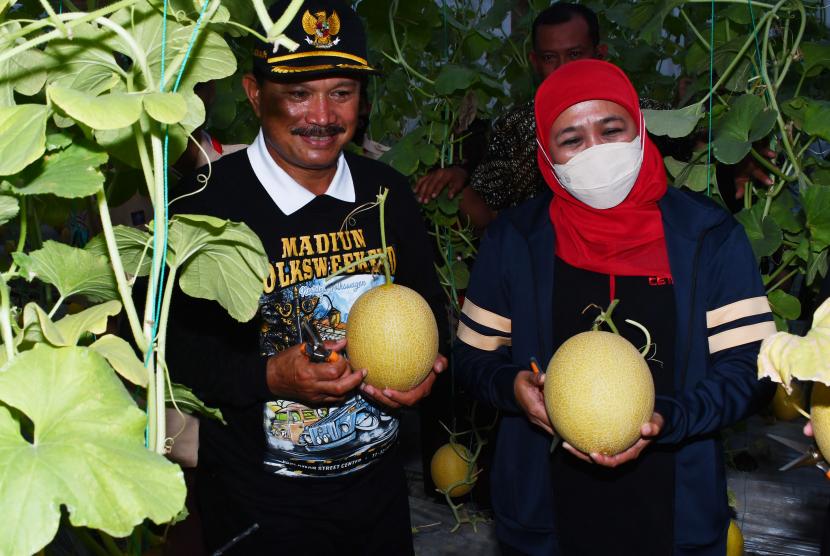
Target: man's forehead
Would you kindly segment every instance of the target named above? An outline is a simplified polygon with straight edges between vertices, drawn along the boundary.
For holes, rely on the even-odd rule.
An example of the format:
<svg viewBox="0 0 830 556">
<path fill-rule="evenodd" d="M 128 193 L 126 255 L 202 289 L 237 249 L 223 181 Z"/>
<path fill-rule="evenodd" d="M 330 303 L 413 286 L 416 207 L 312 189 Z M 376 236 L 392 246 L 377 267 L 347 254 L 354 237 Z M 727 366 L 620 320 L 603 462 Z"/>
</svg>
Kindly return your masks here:
<svg viewBox="0 0 830 556">
<path fill-rule="evenodd" d="M 303 88 L 309 90 L 328 90 L 346 87 L 358 87 L 361 82 L 357 79 L 344 76 L 334 77 L 322 78 L 300 81 L 285 82 L 275 81 L 268 81 L 268 83 L 278 90 L 284 90 L 294 88 Z"/>
<path fill-rule="evenodd" d="M 559 42 L 566 41 L 570 43 L 579 43 L 574 45 L 588 43 L 592 43 L 590 31 L 587 21 L 583 18 L 575 15 L 571 20 L 561 23 L 540 25 L 537 29 L 537 43 L 550 42 L 554 41 Z"/>
</svg>

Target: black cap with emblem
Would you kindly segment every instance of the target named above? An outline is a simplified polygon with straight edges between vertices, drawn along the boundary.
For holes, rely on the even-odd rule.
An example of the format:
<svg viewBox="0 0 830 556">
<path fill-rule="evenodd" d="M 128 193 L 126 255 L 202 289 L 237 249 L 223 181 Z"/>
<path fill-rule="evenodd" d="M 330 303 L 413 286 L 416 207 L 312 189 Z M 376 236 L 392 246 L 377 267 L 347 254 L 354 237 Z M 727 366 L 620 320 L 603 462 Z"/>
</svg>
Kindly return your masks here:
<svg viewBox="0 0 830 556">
<path fill-rule="evenodd" d="M 357 76 L 379 73 L 368 64 L 366 38 L 362 23 L 356 12 L 344 2 L 335 0 L 306 0 L 284 32 L 286 36 L 301 45 L 292 53 L 282 46 L 275 49 L 273 43 L 258 42 L 254 52 L 254 70 L 257 75 L 275 81 L 288 81 L 305 80 L 336 75 L 348 75 Z M 291 0 L 278 0 L 268 11 L 274 21 L 282 16 Z"/>
</svg>

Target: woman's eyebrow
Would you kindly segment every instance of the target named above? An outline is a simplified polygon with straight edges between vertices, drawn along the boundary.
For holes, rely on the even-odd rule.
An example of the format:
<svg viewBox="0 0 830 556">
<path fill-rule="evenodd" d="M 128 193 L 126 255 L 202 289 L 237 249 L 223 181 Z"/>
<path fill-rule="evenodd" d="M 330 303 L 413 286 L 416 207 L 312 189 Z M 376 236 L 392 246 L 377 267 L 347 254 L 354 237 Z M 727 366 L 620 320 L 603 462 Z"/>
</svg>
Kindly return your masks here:
<svg viewBox="0 0 830 556">
<path fill-rule="evenodd" d="M 575 126 L 571 126 L 561 129 L 556 135 L 556 139 L 559 139 L 563 134 L 574 132 L 584 127 L 585 126 L 579 125 L 573 125 Z"/>
<path fill-rule="evenodd" d="M 614 115 L 610 115 L 600 120 L 599 123 L 604 125 L 605 124 L 613 122 L 619 122 L 623 123 L 626 121 L 620 116 Z"/>
</svg>

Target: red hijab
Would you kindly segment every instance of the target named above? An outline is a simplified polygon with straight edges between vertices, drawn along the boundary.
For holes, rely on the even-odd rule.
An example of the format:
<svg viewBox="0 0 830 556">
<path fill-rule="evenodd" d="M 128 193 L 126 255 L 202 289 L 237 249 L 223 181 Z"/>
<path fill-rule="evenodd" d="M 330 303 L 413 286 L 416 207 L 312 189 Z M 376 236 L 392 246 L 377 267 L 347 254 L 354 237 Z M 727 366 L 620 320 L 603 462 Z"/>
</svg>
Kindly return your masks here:
<svg viewBox="0 0 830 556">
<path fill-rule="evenodd" d="M 576 199 L 561 186 L 541 150 L 537 148 L 537 162 L 543 176 L 554 195 L 549 212 L 556 234 L 556 254 L 572 266 L 612 275 L 669 277 L 670 273 L 661 215 L 657 202 L 666 192 L 667 184 L 662 157 L 646 134 L 642 167 L 632 190 L 622 203 L 610 209 L 595 209 Z M 538 90 L 535 99 L 535 109 L 538 142 L 547 148 L 551 126 L 559 115 L 572 105 L 589 100 L 605 100 L 615 102 L 627 110 L 639 125 L 642 117 L 637 93 L 624 72 L 610 63 L 591 59 L 571 62 L 557 70 L 546 79 Z"/>
</svg>

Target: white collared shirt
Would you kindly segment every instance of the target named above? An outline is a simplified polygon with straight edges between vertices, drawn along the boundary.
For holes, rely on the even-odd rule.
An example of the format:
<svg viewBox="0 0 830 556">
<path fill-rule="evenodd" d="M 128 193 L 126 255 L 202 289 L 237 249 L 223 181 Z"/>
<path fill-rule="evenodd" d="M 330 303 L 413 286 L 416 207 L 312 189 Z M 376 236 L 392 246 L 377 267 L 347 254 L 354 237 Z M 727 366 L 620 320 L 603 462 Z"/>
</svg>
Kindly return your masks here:
<svg viewBox="0 0 830 556">
<path fill-rule="evenodd" d="M 317 196 L 296 181 L 276 163 L 267 148 L 262 129 L 256 139 L 247 149 L 247 153 L 254 172 L 258 179 L 274 202 L 284 214 L 289 215 L 304 207 Z M 324 194 L 346 202 L 355 202 L 355 191 L 352 176 L 348 165 L 342 152 L 338 157 L 336 173 Z"/>
</svg>

